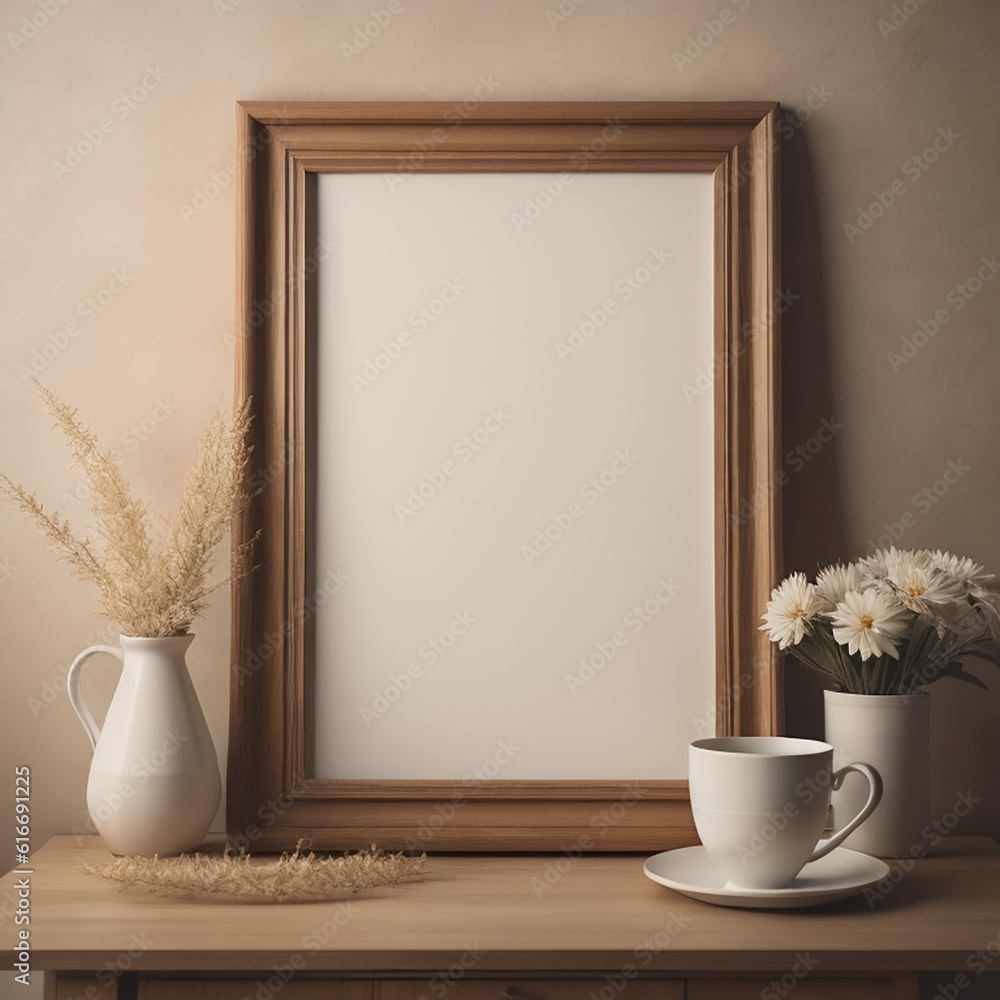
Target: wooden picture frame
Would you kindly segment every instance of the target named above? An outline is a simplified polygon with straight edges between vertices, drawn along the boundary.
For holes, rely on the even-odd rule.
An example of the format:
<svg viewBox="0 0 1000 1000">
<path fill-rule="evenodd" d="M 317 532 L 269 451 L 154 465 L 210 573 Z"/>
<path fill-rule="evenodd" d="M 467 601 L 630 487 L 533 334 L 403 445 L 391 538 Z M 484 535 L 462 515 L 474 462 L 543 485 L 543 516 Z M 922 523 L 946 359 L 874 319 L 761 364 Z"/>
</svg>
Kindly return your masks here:
<svg viewBox="0 0 1000 1000">
<path fill-rule="evenodd" d="M 774 103 L 484 103 L 474 107 L 421 103 L 244 103 L 238 107 L 239 164 L 236 398 L 254 397 L 252 483 L 260 492 L 234 531 L 236 544 L 260 531 L 256 572 L 234 587 L 227 828 L 232 839 L 253 849 L 287 849 L 305 837 L 317 848 L 346 849 L 370 846 L 438 850 L 658 850 L 696 842 L 685 781 L 494 780 L 475 784 L 437 780 L 319 780 L 310 777 L 310 568 L 308 554 L 313 478 L 309 449 L 315 416 L 308 394 L 313 226 L 308 206 L 316 172 L 392 172 L 406 157 L 414 170 L 441 172 L 571 171 L 702 172 L 712 176 L 714 195 L 714 421 L 716 734 L 772 734 L 782 732 L 781 676 L 774 649 L 757 623 L 779 570 L 778 426 L 778 105 Z M 581 165 L 578 150 L 593 148 L 609 120 L 628 125 Z M 595 838 L 593 819 L 625 798 L 632 797 Z"/>
</svg>

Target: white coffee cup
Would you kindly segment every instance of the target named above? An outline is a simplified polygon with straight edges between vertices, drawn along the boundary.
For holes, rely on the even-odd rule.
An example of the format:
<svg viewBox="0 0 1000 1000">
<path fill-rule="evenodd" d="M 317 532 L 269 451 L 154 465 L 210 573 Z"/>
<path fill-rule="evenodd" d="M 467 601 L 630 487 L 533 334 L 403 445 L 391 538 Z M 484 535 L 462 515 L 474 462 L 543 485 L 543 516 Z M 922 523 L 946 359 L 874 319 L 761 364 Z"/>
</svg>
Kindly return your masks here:
<svg viewBox="0 0 1000 1000">
<path fill-rule="evenodd" d="M 833 771 L 833 746 L 822 741 L 782 737 L 720 737 L 694 741 L 689 747 L 689 790 L 696 828 L 708 853 L 734 886 L 752 889 L 786 888 L 808 862 L 818 860 L 838 846 L 872 813 L 881 798 L 882 782 L 876 770 L 865 763 L 854 763 Z M 839 788 L 847 772 L 858 771 L 868 778 L 870 789 L 867 802 L 856 816 L 830 838 L 819 843 L 828 812 L 831 790 Z"/>
</svg>

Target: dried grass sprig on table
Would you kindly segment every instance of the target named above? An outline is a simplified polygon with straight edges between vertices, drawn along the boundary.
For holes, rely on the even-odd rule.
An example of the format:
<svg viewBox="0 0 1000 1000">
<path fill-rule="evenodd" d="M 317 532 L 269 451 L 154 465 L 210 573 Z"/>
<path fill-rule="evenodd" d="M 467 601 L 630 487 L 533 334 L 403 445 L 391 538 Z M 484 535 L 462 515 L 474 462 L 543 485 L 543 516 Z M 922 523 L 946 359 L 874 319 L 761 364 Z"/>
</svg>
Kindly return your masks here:
<svg viewBox="0 0 1000 1000">
<path fill-rule="evenodd" d="M 233 550 L 230 575 L 222 580 L 211 580 L 211 558 L 233 519 L 245 510 L 251 498 L 245 484 L 250 451 L 247 437 L 251 421 L 248 398 L 228 422 L 217 410 L 200 442 L 197 462 L 188 474 L 176 519 L 158 534 L 150 523 L 149 506 L 135 497 L 120 468 L 120 457 L 113 451 L 102 451 L 94 432 L 76 416 L 77 412 L 35 381 L 43 402 L 66 438 L 71 456 L 71 466 L 78 468 L 90 492 L 91 510 L 100 544 L 75 533 L 67 520 L 45 510 L 34 493 L 0 474 L 0 494 L 12 499 L 33 521 L 76 574 L 97 584 L 100 610 L 128 636 L 159 637 L 184 634 L 203 611 L 209 593 L 250 572 L 253 539 Z"/>
<path fill-rule="evenodd" d="M 242 852 L 234 853 L 227 849 L 223 856 L 196 854 L 164 859 L 129 856 L 100 864 L 85 861 L 80 864 L 84 871 L 118 883 L 123 887 L 138 885 L 175 894 L 229 897 L 243 901 L 299 902 L 323 900 L 378 888 L 398 886 L 422 877 L 427 855 L 413 856 L 383 852 L 373 846 L 369 851 L 333 856 L 320 856 L 304 851 L 301 842 L 293 853 L 262 861 Z"/>
</svg>

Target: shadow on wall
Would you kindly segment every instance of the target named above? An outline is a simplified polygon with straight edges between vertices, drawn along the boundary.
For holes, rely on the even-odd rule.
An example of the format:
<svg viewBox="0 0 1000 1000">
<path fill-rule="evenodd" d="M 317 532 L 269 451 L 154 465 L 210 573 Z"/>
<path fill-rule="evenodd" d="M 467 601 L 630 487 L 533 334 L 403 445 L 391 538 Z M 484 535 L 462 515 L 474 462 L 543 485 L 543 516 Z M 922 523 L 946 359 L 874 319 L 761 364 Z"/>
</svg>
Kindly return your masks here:
<svg viewBox="0 0 1000 1000">
<path fill-rule="evenodd" d="M 781 158 L 782 332 L 781 386 L 783 471 L 788 476 L 781 500 L 783 507 L 784 573 L 802 570 L 811 578 L 819 566 L 852 555 L 847 552 L 837 458 L 839 417 L 834 408 L 830 368 L 826 275 L 816 184 L 807 126 L 782 143 Z M 790 656 L 785 663 L 786 732 L 793 736 L 821 738 L 823 733 L 822 682 Z"/>
</svg>

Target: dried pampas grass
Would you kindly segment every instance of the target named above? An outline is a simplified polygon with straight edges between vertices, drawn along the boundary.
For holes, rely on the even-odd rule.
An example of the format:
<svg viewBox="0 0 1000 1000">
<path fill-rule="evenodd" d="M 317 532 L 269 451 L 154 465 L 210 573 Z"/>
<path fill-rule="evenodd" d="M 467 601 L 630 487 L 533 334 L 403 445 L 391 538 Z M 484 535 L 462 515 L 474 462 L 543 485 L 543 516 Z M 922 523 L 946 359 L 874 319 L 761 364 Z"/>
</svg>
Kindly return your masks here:
<svg viewBox="0 0 1000 1000">
<path fill-rule="evenodd" d="M 67 520 L 45 510 L 34 493 L 0 474 L 0 493 L 13 500 L 34 522 L 75 573 L 98 584 L 100 610 L 128 636 L 159 637 L 184 634 L 204 610 L 209 593 L 250 572 L 252 541 L 233 550 L 230 577 L 215 581 L 210 580 L 212 554 L 225 535 L 231 521 L 245 509 L 251 498 L 245 486 L 250 449 L 246 439 L 251 421 L 248 398 L 229 422 L 217 410 L 201 440 L 197 461 L 188 474 L 176 519 L 157 535 L 150 522 L 148 505 L 135 498 L 120 469 L 120 457 L 113 451 L 102 451 L 93 430 L 77 418 L 76 412 L 35 381 L 43 402 L 68 441 L 72 465 L 80 470 L 90 492 L 91 509 L 100 545 L 74 532 Z"/>
<path fill-rule="evenodd" d="M 369 851 L 338 856 L 320 856 L 304 852 L 301 841 L 293 854 L 284 853 L 276 859 L 263 861 L 254 859 L 243 851 L 236 855 L 227 848 L 223 856 L 196 854 L 165 859 L 131 856 L 118 858 L 104 865 L 85 861 L 80 864 L 83 870 L 125 886 L 146 885 L 151 890 L 178 894 L 229 897 L 243 901 L 295 902 L 323 900 L 383 887 L 397 886 L 422 877 L 427 855 L 413 856 L 382 852 L 374 847 Z"/>
</svg>

